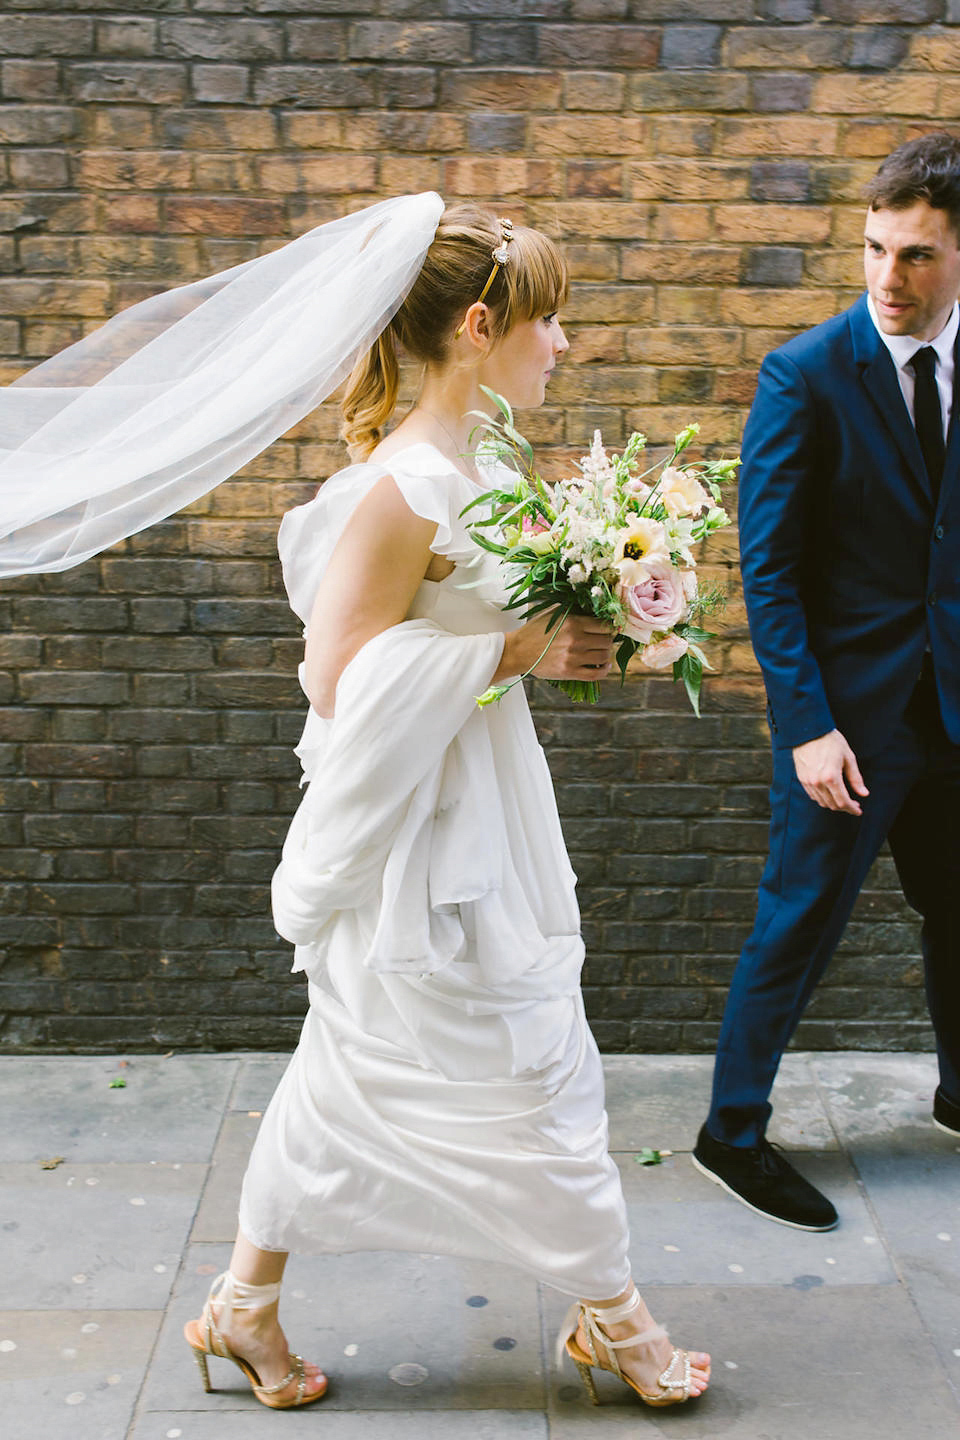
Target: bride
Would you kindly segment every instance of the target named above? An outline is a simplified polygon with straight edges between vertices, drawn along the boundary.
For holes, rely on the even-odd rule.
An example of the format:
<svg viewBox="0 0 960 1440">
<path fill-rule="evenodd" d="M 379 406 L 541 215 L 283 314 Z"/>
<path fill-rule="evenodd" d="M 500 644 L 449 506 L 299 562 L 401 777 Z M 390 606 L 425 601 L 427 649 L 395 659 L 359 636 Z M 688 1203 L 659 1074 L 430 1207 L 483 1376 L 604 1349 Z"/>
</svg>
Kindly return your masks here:
<svg viewBox="0 0 960 1440">
<path fill-rule="evenodd" d="M 538 406 L 567 343 L 556 314 L 568 287 L 563 260 L 545 235 L 431 194 L 395 198 L 317 228 L 275 251 L 136 305 L 0 391 L 0 577 L 72 567 L 210 491 L 310 411 L 347 376 L 343 429 L 353 462 L 283 520 L 278 539 L 290 604 L 307 628 L 301 682 L 310 703 L 298 752 L 307 784 L 273 881 L 274 918 L 308 980 L 309 1007 L 299 1045 L 264 1117 L 244 1181 L 234 1255 L 186 1335 L 208 1387 L 211 1354 L 238 1364 L 262 1404 L 281 1409 L 318 1401 L 328 1384 L 319 1369 L 290 1353 L 277 1314 L 287 1251 L 412 1250 L 510 1263 L 576 1299 L 561 1338 L 594 1399 L 592 1368 L 614 1371 L 649 1405 L 671 1405 L 702 1394 L 709 1380 L 709 1356 L 674 1348 L 633 1287 L 620 1176 L 608 1153 L 601 1061 L 585 1020 L 579 984 L 583 952 L 575 894 L 547 769 L 520 685 L 483 710 L 474 699 L 498 681 L 524 673 L 593 681 L 611 670 L 612 635 L 600 621 L 572 615 L 548 637 L 543 622 L 516 623 L 497 560 L 472 542 L 462 512 L 498 476 L 470 453 L 471 411 L 488 407 L 484 386 L 521 408 Z M 398 347 L 424 368 L 419 402 L 387 435 L 398 395 Z"/>
<path fill-rule="evenodd" d="M 492 684 L 523 672 L 565 679 L 599 679 L 611 670 L 612 635 L 601 621 L 570 616 L 549 645 L 543 621 L 519 624 L 508 611 L 498 562 L 472 542 L 460 512 L 493 481 L 492 468 L 470 454 L 471 411 L 490 409 L 486 386 L 520 409 L 539 406 L 567 343 L 556 313 L 568 286 L 563 260 L 547 237 L 469 205 L 446 208 L 407 298 L 351 374 L 343 402 L 344 434 L 353 463 L 325 483 L 314 500 L 285 516 L 278 540 L 290 605 L 307 626 L 301 681 L 311 706 L 298 752 L 308 788 L 290 829 L 273 885 L 275 925 L 296 947 L 295 968 L 306 972 L 310 1003 L 300 1042 L 263 1121 L 245 1176 L 233 1259 L 186 1335 L 208 1385 L 207 1356 L 233 1359 L 263 1403 L 280 1409 L 319 1400 L 328 1383 L 319 1369 L 290 1353 L 276 1314 L 287 1251 L 412 1250 L 505 1261 L 578 1299 L 562 1338 L 594 1400 L 591 1366 L 616 1372 L 647 1404 L 668 1405 L 702 1394 L 709 1379 L 709 1356 L 677 1350 L 650 1316 L 630 1277 L 626 1215 L 618 1173 L 607 1151 L 602 1070 L 578 989 L 583 952 L 574 888 L 545 762 L 519 685 L 498 705 L 479 710 L 474 699 Z M 417 405 L 386 435 L 398 396 L 398 349 L 424 366 Z"/>
</svg>

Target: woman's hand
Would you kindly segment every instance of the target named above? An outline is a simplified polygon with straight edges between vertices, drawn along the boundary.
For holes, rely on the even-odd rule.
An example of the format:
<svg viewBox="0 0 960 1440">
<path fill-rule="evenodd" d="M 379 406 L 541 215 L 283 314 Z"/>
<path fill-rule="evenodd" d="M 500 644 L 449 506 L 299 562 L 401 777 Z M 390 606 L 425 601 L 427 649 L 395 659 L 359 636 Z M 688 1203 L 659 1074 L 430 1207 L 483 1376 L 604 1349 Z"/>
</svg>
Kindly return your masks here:
<svg viewBox="0 0 960 1440">
<path fill-rule="evenodd" d="M 613 664 L 613 626 L 594 617 L 571 615 L 548 632 L 546 618 L 538 618 L 507 634 L 500 662 L 492 678 L 493 685 L 509 677 L 530 672 L 539 677 L 551 679 L 599 681 L 609 674 Z"/>
</svg>

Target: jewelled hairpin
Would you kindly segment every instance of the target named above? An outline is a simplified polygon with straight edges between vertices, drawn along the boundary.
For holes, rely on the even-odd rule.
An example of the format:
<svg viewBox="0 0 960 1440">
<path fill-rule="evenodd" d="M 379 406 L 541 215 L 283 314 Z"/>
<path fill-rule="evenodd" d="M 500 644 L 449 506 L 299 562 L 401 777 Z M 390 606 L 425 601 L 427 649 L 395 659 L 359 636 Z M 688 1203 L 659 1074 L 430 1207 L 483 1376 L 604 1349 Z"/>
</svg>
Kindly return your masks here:
<svg viewBox="0 0 960 1440">
<path fill-rule="evenodd" d="M 501 232 L 501 242 L 491 253 L 494 264 L 490 274 L 480 294 L 476 303 L 482 303 L 489 291 L 500 269 L 507 264 L 509 259 L 508 244 L 513 238 L 513 221 L 506 217 L 497 217 Z M 455 338 L 459 338 L 466 326 L 466 316 L 455 333 Z"/>
</svg>

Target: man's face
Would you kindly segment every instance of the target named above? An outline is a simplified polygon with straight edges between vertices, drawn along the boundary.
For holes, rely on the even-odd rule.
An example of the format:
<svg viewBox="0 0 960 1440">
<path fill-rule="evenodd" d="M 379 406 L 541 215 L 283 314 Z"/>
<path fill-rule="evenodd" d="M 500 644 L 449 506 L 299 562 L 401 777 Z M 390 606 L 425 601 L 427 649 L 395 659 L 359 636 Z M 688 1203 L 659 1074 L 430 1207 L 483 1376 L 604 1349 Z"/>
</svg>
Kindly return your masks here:
<svg viewBox="0 0 960 1440">
<path fill-rule="evenodd" d="M 960 248 L 946 211 L 933 208 L 920 199 L 905 210 L 869 209 L 866 216 L 864 265 L 867 289 L 875 305 L 881 331 L 889 335 L 904 335 L 927 341 L 934 339 L 942 329 L 960 292 Z"/>
</svg>

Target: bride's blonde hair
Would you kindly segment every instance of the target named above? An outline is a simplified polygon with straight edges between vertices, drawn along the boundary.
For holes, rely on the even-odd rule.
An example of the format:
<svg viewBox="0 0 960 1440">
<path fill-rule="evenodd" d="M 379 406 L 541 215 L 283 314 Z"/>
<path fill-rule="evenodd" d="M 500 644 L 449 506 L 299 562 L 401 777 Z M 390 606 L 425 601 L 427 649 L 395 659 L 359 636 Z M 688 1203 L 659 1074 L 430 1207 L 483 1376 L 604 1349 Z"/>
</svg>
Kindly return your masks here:
<svg viewBox="0 0 960 1440">
<path fill-rule="evenodd" d="M 474 204 L 458 204 L 445 209 L 419 275 L 399 310 L 371 348 L 357 362 L 349 378 L 341 405 L 343 420 L 341 431 L 352 460 L 364 460 L 379 442 L 396 405 L 399 385 L 398 344 L 408 356 L 424 364 L 442 364 L 447 358 L 456 327 L 483 290 L 493 265 L 492 252 L 501 242 L 500 224 L 492 211 Z M 500 267 L 484 299 L 491 314 L 491 334 L 495 343 L 517 322 L 552 313 L 565 301 L 568 289 L 567 266 L 555 244 L 541 231 L 517 225 L 508 246 L 509 262 Z"/>
</svg>

